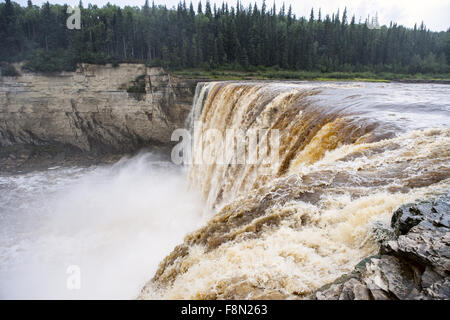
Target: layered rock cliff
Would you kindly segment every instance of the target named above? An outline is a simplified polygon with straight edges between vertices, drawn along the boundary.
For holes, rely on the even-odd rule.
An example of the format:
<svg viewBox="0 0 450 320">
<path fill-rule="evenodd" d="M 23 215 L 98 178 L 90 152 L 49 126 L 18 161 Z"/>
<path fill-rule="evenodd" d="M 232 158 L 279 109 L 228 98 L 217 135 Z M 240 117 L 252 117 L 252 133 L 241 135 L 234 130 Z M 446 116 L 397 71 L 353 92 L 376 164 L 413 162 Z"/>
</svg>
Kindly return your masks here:
<svg viewBox="0 0 450 320">
<path fill-rule="evenodd" d="M 122 64 L 118 67 L 81 64 L 76 71 L 49 75 L 22 72 L 19 77 L 0 77 L 0 158 L 7 158 L 17 164 L 17 158 L 28 158 L 30 155 L 17 155 L 18 150 L 23 153 L 50 151 L 59 154 L 61 150 L 94 154 L 134 152 L 141 147 L 170 144 L 170 136 L 175 128 L 184 127 L 184 121 L 190 109 L 195 90 L 196 82 L 173 77 L 160 68 L 148 68 L 140 64 Z"/>
</svg>

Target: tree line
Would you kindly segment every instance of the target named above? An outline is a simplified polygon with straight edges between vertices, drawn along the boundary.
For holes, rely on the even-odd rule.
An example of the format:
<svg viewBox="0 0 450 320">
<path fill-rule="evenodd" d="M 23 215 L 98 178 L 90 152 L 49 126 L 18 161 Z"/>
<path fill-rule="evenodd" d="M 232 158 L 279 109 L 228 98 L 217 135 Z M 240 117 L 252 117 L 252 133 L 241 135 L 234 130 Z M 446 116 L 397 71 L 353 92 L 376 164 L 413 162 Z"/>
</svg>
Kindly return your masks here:
<svg viewBox="0 0 450 320">
<path fill-rule="evenodd" d="M 152 4 L 146 0 L 142 7 L 120 6 L 108 4 L 102 7 L 90 4 L 85 8 L 80 0 L 81 20 L 81 30 L 71 30 L 67 28 L 67 5 L 45 3 L 40 7 L 35 5 L 29 0 L 27 6 L 23 7 L 10 0 L 0 4 L 0 62 L 26 61 L 26 68 L 36 71 L 48 71 L 73 70 L 79 62 L 103 64 L 108 63 L 117 64 L 121 62 L 142 62 L 152 66 L 162 66 L 174 69 L 197 68 L 208 69 L 223 68 L 249 70 L 257 68 L 272 67 L 283 69 L 328 72 L 358 72 L 362 71 L 404 73 L 449 73 L 450 55 L 450 29 L 445 32 L 433 32 L 427 29 L 423 22 L 413 28 L 407 28 L 395 23 L 375 29 L 369 27 L 365 21 L 356 20 L 355 16 L 349 17 L 346 11 L 323 15 L 321 11 L 312 9 L 309 17 L 297 17 L 290 7 L 267 6 L 265 1 L 260 8 L 256 3 L 245 7 L 238 1 L 234 7 L 225 2 L 219 6 L 199 1 L 195 8 L 192 2 L 188 5 L 183 1 L 173 8 Z"/>
</svg>

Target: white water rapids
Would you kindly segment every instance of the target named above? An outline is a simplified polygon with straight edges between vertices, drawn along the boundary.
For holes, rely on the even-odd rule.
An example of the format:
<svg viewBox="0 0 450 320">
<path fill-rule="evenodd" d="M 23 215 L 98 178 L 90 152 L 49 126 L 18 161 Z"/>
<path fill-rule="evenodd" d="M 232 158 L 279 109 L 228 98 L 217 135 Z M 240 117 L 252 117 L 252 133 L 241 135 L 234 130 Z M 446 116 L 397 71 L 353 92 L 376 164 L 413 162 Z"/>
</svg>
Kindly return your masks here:
<svg viewBox="0 0 450 320">
<path fill-rule="evenodd" d="M 197 228 L 202 220 L 199 200 L 194 194 L 186 192 L 185 171 L 168 163 L 159 162 L 158 157 L 149 153 L 144 153 L 130 159 L 124 159 L 115 164 L 88 168 L 55 168 L 44 171 L 0 177 L 0 299 L 41 299 L 134 299 L 142 287 L 153 275 L 158 264 L 175 245 L 182 241 L 185 234 Z M 81 285 L 80 290 L 69 290 L 66 283 L 71 274 L 67 274 L 67 268 L 73 265 L 80 267 Z"/>
</svg>

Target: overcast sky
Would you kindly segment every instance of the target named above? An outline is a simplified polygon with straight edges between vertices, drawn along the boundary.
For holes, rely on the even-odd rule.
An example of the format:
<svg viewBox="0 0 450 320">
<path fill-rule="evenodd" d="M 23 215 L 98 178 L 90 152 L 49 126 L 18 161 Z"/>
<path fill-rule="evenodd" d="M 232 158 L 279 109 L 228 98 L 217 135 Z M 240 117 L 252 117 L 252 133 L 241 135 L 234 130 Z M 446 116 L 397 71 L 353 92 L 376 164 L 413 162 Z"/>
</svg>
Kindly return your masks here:
<svg viewBox="0 0 450 320">
<path fill-rule="evenodd" d="M 321 8 L 323 15 L 336 12 L 339 7 L 341 13 L 346 6 L 350 17 L 355 14 L 358 22 L 360 16 L 363 22 L 368 15 L 373 16 L 378 13 L 380 24 L 388 24 L 393 21 L 408 27 L 413 27 L 417 21 L 418 26 L 422 20 L 429 29 L 436 31 L 446 31 L 450 26 L 450 0 L 275 0 L 278 9 L 284 2 L 287 8 L 291 3 L 294 13 L 298 16 L 308 16 L 312 7 L 317 11 Z M 109 0 L 110 3 L 122 6 L 128 5 L 133 6 L 142 6 L 145 0 Z M 175 6 L 180 0 L 154 0 L 155 4 L 165 4 L 169 7 Z M 49 0 L 50 3 L 56 3 L 74 5 L 78 4 L 79 0 Z M 84 7 L 89 3 L 103 6 L 109 1 L 105 0 L 83 0 Z M 254 3 L 254 0 L 240 0 L 246 7 L 250 3 Z M 27 0 L 12 0 L 26 6 Z M 41 4 L 47 1 L 41 0 L 32 0 L 34 4 Z M 223 0 L 211 0 L 211 3 L 221 4 Z M 274 0 L 266 0 L 267 5 L 271 7 Z M 237 0 L 227 1 L 234 6 Z M 197 0 L 193 0 L 194 7 L 197 7 Z M 259 7 L 263 0 L 257 0 Z M 185 0 L 188 5 L 191 0 Z M 204 5 L 206 0 L 201 0 Z"/>
</svg>

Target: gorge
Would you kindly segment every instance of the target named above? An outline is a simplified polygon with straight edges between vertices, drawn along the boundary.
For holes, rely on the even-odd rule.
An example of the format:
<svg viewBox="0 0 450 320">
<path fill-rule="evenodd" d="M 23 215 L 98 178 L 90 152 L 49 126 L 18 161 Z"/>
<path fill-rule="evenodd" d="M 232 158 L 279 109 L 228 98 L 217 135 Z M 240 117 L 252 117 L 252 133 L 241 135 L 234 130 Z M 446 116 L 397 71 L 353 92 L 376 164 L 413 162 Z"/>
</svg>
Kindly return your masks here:
<svg viewBox="0 0 450 320">
<path fill-rule="evenodd" d="M 53 158 L 69 160 L 75 156 L 78 160 L 86 158 L 86 154 L 96 157 L 107 154 L 122 154 L 135 152 L 143 147 L 170 146 L 172 130 L 184 126 L 184 121 L 191 107 L 196 81 L 179 79 L 171 76 L 161 68 L 149 68 L 142 64 L 122 64 L 118 66 L 81 64 L 75 72 L 66 72 L 50 74 L 39 74 L 22 71 L 19 77 L 0 77 L 0 145 L 2 149 L 0 153 L 0 163 L 3 168 L 27 167 L 27 163 L 35 163 L 32 158 L 49 161 Z"/>
<path fill-rule="evenodd" d="M 0 108 L 0 217 L 2 224 L 0 283 L 2 297 L 135 298 L 141 288 L 140 299 L 449 299 L 449 246 L 450 118 L 449 93 L 447 85 L 343 82 L 199 82 L 172 77 L 161 69 L 127 64 L 118 67 L 82 65 L 76 72 L 50 76 L 23 73 L 21 77 L 2 77 Z M 279 131 L 279 156 L 276 162 L 263 157 L 255 164 L 195 164 L 199 147 L 217 156 L 225 146 L 211 143 L 203 135 L 209 128 L 225 134 L 226 129 Z M 194 132 L 194 122 L 203 123 L 193 142 L 193 164 L 183 168 L 172 165 L 166 155 L 173 145 L 170 138 L 174 129 L 186 127 Z M 144 146 L 153 150 L 106 165 L 69 162 L 77 157 L 100 158 L 107 154 L 122 155 L 136 152 Z M 66 267 L 72 264 L 80 265 L 84 280 L 81 292 L 68 292 L 65 287 Z M 258 149 L 275 147 L 263 139 L 258 141 Z M 49 148 L 49 160 L 38 153 Z M 230 149 L 236 149 L 236 141 L 231 141 Z M 250 152 L 246 140 L 244 153 Z"/>
</svg>

